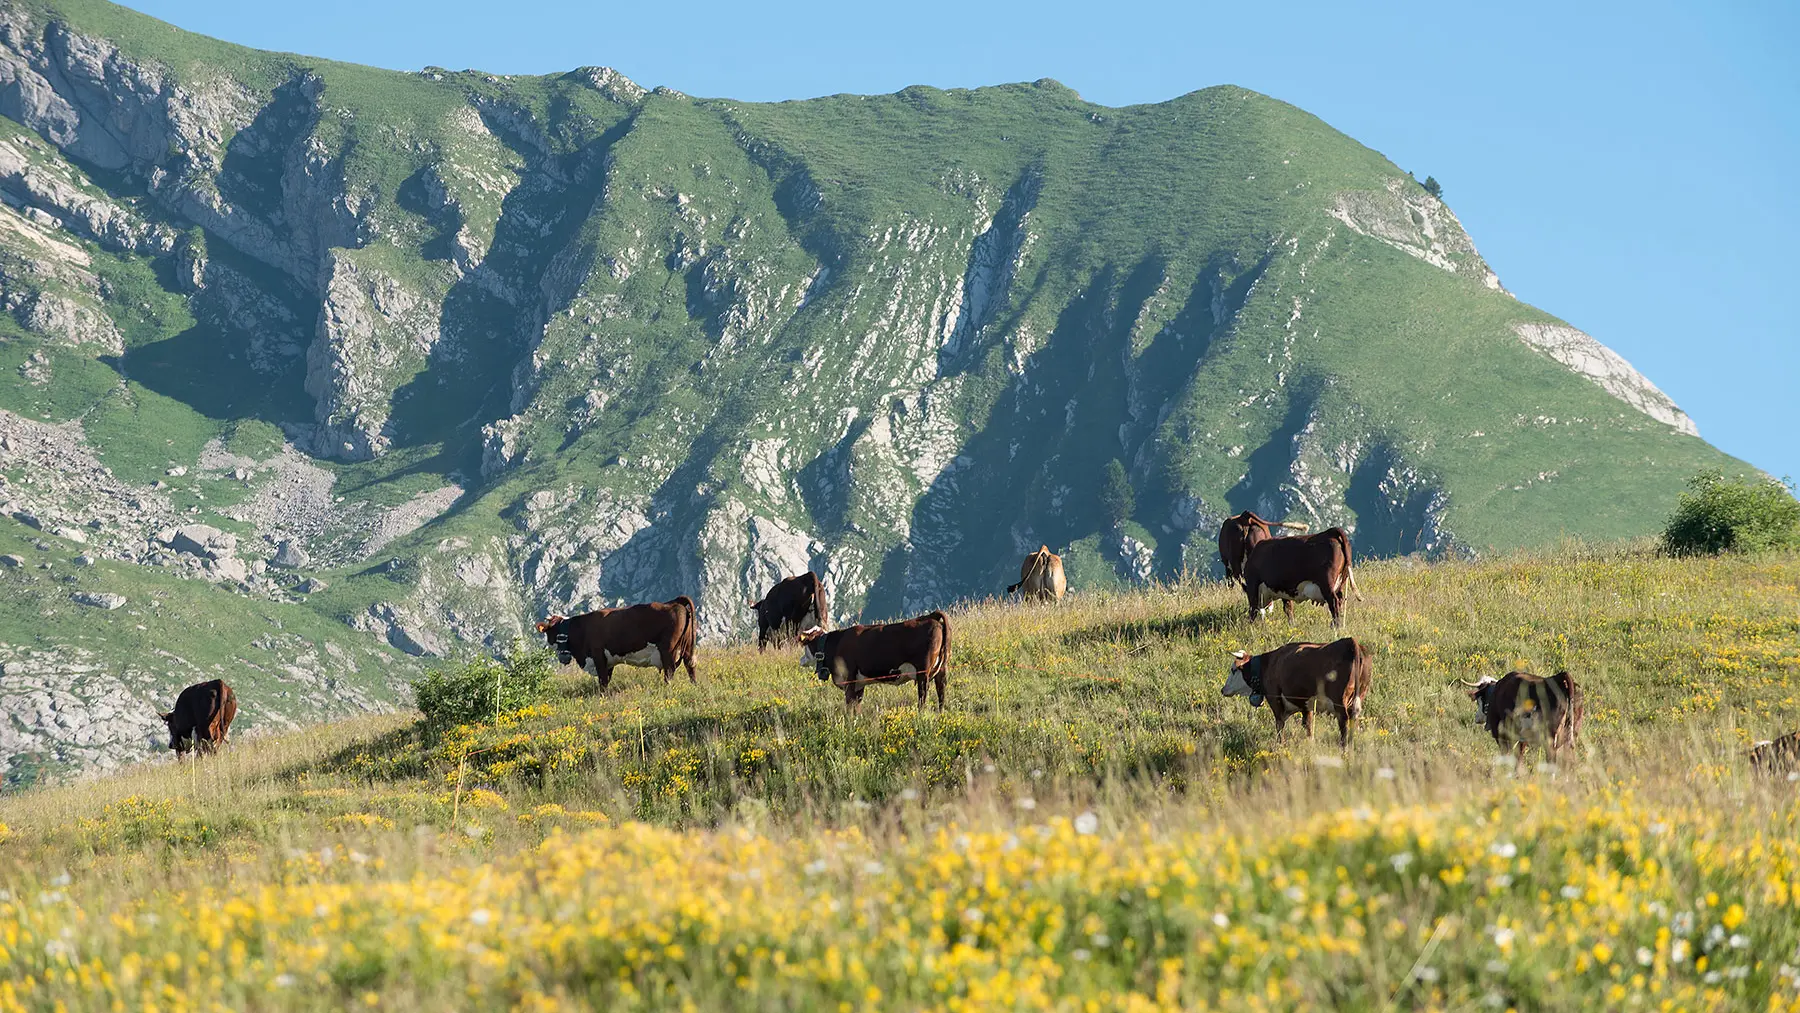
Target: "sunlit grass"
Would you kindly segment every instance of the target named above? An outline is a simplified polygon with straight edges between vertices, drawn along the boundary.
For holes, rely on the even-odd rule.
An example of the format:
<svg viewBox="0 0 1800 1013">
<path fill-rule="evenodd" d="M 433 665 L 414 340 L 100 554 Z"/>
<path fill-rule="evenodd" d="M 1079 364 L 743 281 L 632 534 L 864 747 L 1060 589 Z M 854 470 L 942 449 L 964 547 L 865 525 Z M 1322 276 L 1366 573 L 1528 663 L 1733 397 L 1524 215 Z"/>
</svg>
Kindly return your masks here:
<svg viewBox="0 0 1800 1013">
<path fill-rule="evenodd" d="M 626 668 L 603 696 L 587 678 L 565 672 L 545 702 L 428 740 L 401 714 L 246 740 L 209 763 L 160 765 L 0 801 L 0 1009 L 161 1008 L 584 1008 L 591 1005 L 721 1008 L 1005 1008 L 1696 1009 L 1797 1008 L 1800 784 L 1750 774 L 1741 755 L 1747 742 L 1800 726 L 1800 558 L 1688 560 L 1570 547 L 1554 555 L 1427 567 L 1398 562 L 1362 566 L 1347 630 L 1376 652 L 1376 675 L 1358 744 L 1342 755 L 1332 739 L 1275 738 L 1267 713 L 1218 696 L 1230 651 L 1333 636 L 1320 609 L 1251 626 L 1236 592 L 1215 584 L 1096 596 L 1049 607 L 975 604 L 956 611 L 949 711 L 916 711 L 911 687 L 874 689 L 857 717 L 784 651 L 707 648 L 697 686 Z M 1567 667 L 1586 687 L 1590 720 L 1573 763 L 1519 769 L 1482 734 L 1456 678 Z"/>
</svg>

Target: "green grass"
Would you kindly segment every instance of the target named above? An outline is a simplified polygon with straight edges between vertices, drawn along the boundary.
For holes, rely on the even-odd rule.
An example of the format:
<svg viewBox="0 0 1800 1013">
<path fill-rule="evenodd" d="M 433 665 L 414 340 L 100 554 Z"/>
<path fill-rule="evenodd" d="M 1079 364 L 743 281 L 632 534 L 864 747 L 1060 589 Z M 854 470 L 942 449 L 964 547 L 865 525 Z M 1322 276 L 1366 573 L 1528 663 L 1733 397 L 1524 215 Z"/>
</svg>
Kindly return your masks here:
<svg viewBox="0 0 1800 1013">
<path fill-rule="evenodd" d="M 57 886 L 71 903 L 121 912 L 126 922 L 77 921 L 60 903 L 0 906 L 21 940 L 65 938 L 114 979 L 41 976 L 58 958 L 21 942 L 13 993 L 27 1010 L 185 981 L 188 994 L 278 1010 L 364 1001 L 409 1011 L 447 1000 L 562 1007 L 738 1002 L 755 1008 L 1116 1005 L 1133 996 L 1229 1008 L 1443 1009 L 1496 997 L 1524 1009 L 1616 1008 L 1669 998 L 1693 1008 L 1786 1007 L 1797 995 L 1777 969 L 1797 943 L 1793 786 L 1749 774 L 1741 755 L 1749 740 L 1800 726 L 1800 557 L 1670 559 L 1638 550 L 1567 547 L 1552 554 L 1435 565 L 1365 563 L 1348 629 L 1374 652 L 1376 675 L 1357 742 L 1341 757 L 1330 739 L 1276 738 L 1266 714 L 1218 695 L 1230 652 L 1330 634 L 1321 609 L 1301 608 L 1295 626 L 1248 623 L 1232 589 L 1206 584 L 1074 597 L 1057 606 L 977 605 L 956 611 L 949 710 L 916 712 L 909 687 L 872 690 L 858 716 L 782 651 L 703 648 L 698 685 L 623 669 L 607 695 L 567 672 L 534 707 L 435 737 L 403 714 L 250 739 L 201 764 L 167 764 L 0 800 L 0 887 L 21 898 Z M 1516 668 L 1572 670 L 1588 697 L 1580 749 L 1558 769 L 1518 769 L 1485 737 L 1457 680 Z M 167 928 L 153 938 L 118 927 L 154 913 Z M 210 979 L 199 953 L 236 970 Z"/>
</svg>

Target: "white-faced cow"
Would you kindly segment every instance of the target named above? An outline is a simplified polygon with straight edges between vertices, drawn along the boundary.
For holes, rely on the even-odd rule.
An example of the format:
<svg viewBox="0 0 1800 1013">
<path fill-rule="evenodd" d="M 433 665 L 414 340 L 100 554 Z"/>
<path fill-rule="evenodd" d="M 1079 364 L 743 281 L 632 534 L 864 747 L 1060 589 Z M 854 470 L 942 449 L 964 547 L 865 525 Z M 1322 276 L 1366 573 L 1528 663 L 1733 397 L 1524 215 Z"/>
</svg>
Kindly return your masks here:
<svg viewBox="0 0 1800 1013">
<path fill-rule="evenodd" d="M 938 708 L 944 709 L 950 646 L 950 624 L 944 612 L 936 611 L 908 620 L 886 624 L 856 625 L 835 631 L 809 630 L 801 635 L 801 666 L 815 671 L 820 681 L 829 681 L 844 690 L 847 710 L 858 711 L 867 684 L 913 681 L 917 687 L 919 708 L 925 707 L 928 684 L 935 684 Z"/>
<path fill-rule="evenodd" d="M 159 714 L 169 731 L 171 749 L 184 756 L 190 749 L 209 754 L 227 742 L 228 731 L 237 711 L 235 692 L 224 681 L 216 679 L 187 687 L 179 694 L 172 711 Z"/>
<path fill-rule="evenodd" d="M 1297 600 L 1320 602 L 1329 609 L 1334 627 L 1341 626 L 1345 589 L 1361 594 L 1354 583 L 1351 546 L 1348 534 L 1342 528 L 1334 527 L 1310 536 L 1267 539 L 1255 545 L 1249 552 L 1244 570 L 1244 583 L 1251 620 L 1258 619 L 1275 600 L 1283 601 L 1288 618 L 1292 617 L 1292 603 Z"/>
<path fill-rule="evenodd" d="M 1241 583 L 1248 554 L 1258 544 L 1275 536 L 1272 529 L 1281 528 L 1305 531 L 1308 525 L 1299 523 L 1266 521 L 1253 512 L 1248 510 L 1227 518 L 1222 524 L 1218 536 L 1219 557 L 1229 580 L 1235 583 Z"/>
<path fill-rule="evenodd" d="M 1527 672 L 1514 671 L 1498 679 L 1487 675 L 1477 682 L 1463 681 L 1471 697 L 1480 706 L 1484 727 L 1501 746 L 1514 748 L 1521 761 L 1529 744 L 1540 746 L 1550 757 L 1564 752 L 1576 742 L 1584 716 L 1582 691 L 1570 674 L 1563 670 L 1546 679 Z"/>
<path fill-rule="evenodd" d="M 1060 556 L 1052 552 L 1044 545 L 1039 550 L 1025 557 L 1021 565 L 1021 581 L 1006 588 L 1007 595 L 1019 592 L 1025 598 L 1051 602 L 1060 600 L 1067 588 L 1063 564 Z"/>
<path fill-rule="evenodd" d="M 815 627 L 824 628 L 830 621 L 829 607 L 825 590 L 818 574 L 809 572 L 786 578 L 776 583 L 761 600 L 750 604 L 757 617 L 759 651 L 771 644 L 780 644 L 804 631 Z"/>
<path fill-rule="evenodd" d="M 1291 643 L 1258 656 L 1236 651 L 1222 692 L 1223 696 L 1247 696 L 1254 707 L 1267 700 L 1279 734 L 1288 718 L 1296 711 L 1301 712 L 1308 737 L 1313 736 L 1315 703 L 1322 700 L 1331 707 L 1340 728 L 1340 747 L 1348 747 L 1373 679 L 1372 663 L 1368 653 L 1354 638 L 1343 638 L 1329 644 Z"/>
<path fill-rule="evenodd" d="M 660 669 L 666 683 L 672 680 L 677 665 L 685 666 L 691 681 L 695 681 L 695 646 L 697 627 L 694 602 L 684 594 L 666 602 L 641 603 L 619 608 L 608 608 L 570 617 L 553 615 L 535 626 L 556 652 L 559 663 L 573 663 L 597 677 L 601 689 L 608 687 L 614 667 L 621 665 Z"/>
</svg>

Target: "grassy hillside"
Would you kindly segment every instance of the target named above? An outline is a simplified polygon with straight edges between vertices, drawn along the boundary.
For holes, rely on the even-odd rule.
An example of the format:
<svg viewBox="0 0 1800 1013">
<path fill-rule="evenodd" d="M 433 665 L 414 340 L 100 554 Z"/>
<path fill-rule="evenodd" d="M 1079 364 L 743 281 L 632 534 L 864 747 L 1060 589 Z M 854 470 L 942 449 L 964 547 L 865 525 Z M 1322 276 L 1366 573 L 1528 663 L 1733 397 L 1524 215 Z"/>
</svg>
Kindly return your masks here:
<svg viewBox="0 0 1800 1013">
<path fill-rule="evenodd" d="M 610 694 L 567 672 L 538 706 L 434 737 L 400 714 L 245 740 L 207 763 L 162 765 L 0 800 L 0 1009 L 160 1005 L 265 1009 L 500 1007 L 1006 1008 L 1685 1009 L 1797 1008 L 1800 883 L 1795 783 L 1746 770 L 1745 744 L 1800 727 L 1800 558 L 1670 560 L 1635 551 L 1568 549 L 1475 563 L 1368 563 L 1347 630 L 1374 651 L 1376 675 L 1358 742 L 1342 756 L 1329 739 L 1275 738 L 1267 713 L 1219 696 L 1229 652 L 1330 635 L 1322 609 L 1250 626 L 1230 588 L 1202 583 L 1077 598 L 1055 608 L 978 605 L 956 611 L 949 710 L 915 712 L 910 689 L 874 689 L 857 718 L 785 652 L 703 648 L 698 686 L 623 669 Z M 1480 731 L 1456 680 L 1517 668 L 1572 670 L 1587 690 L 1588 718 L 1578 756 L 1562 767 L 1514 767 Z"/>
</svg>

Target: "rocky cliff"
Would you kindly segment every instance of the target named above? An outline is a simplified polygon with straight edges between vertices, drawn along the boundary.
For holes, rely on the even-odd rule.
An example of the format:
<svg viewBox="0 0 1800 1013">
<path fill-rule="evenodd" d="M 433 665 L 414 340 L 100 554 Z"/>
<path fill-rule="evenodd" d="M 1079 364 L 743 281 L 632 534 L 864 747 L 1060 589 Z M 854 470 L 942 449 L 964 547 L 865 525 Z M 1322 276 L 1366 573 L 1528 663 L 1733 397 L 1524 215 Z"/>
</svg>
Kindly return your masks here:
<svg viewBox="0 0 1800 1013">
<path fill-rule="evenodd" d="M 1208 572 L 1216 519 L 1244 508 L 1352 529 L 1360 552 L 1445 554 L 1651 531 L 1697 467 L 1743 468 L 1705 444 L 1671 401 L 1605 346 L 1506 292 L 1451 211 L 1393 164 L 1296 108 L 1236 87 L 1213 88 L 1150 107 L 1100 108 L 1054 82 L 755 105 L 642 88 L 606 67 L 527 79 L 434 69 L 404 74 L 231 47 L 94 0 L 0 1 L 0 467 L 15 536 L 47 558 L 0 575 L 12 621 L 6 674 L 53 671 L 19 642 L 42 636 L 24 575 L 69 566 L 85 593 L 107 594 L 72 556 L 205 589 L 194 608 L 224 615 L 273 609 L 387 660 L 342 660 L 309 639 L 307 677 L 332 681 L 332 707 L 402 700 L 411 658 L 504 644 L 541 612 L 692 593 L 709 638 L 741 634 L 748 601 L 778 577 L 810 566 L 824 575 L 840 617 L 891 615 L 999 591 L 1025 549 L 1068 548 L 1075 586 Z M 1116 457 L 1136 486 L 1136 516 L 1116 527 L 1100 508 L 1098 475 Z M 10 751 L 60 741 L 52 707 L 11 707 Z M 179 666 L 147 666 L 101 696 L 168 690 Z M 54 664 L 106 666 L 102 644 Z M 192 628 L 189 652 L 218 653 L 219 638 Z M 259 720 L 297 720 L 305 708 L 273 706 Z M 254 663 L 232 642 L 219 664 Z"/>
</svg>

